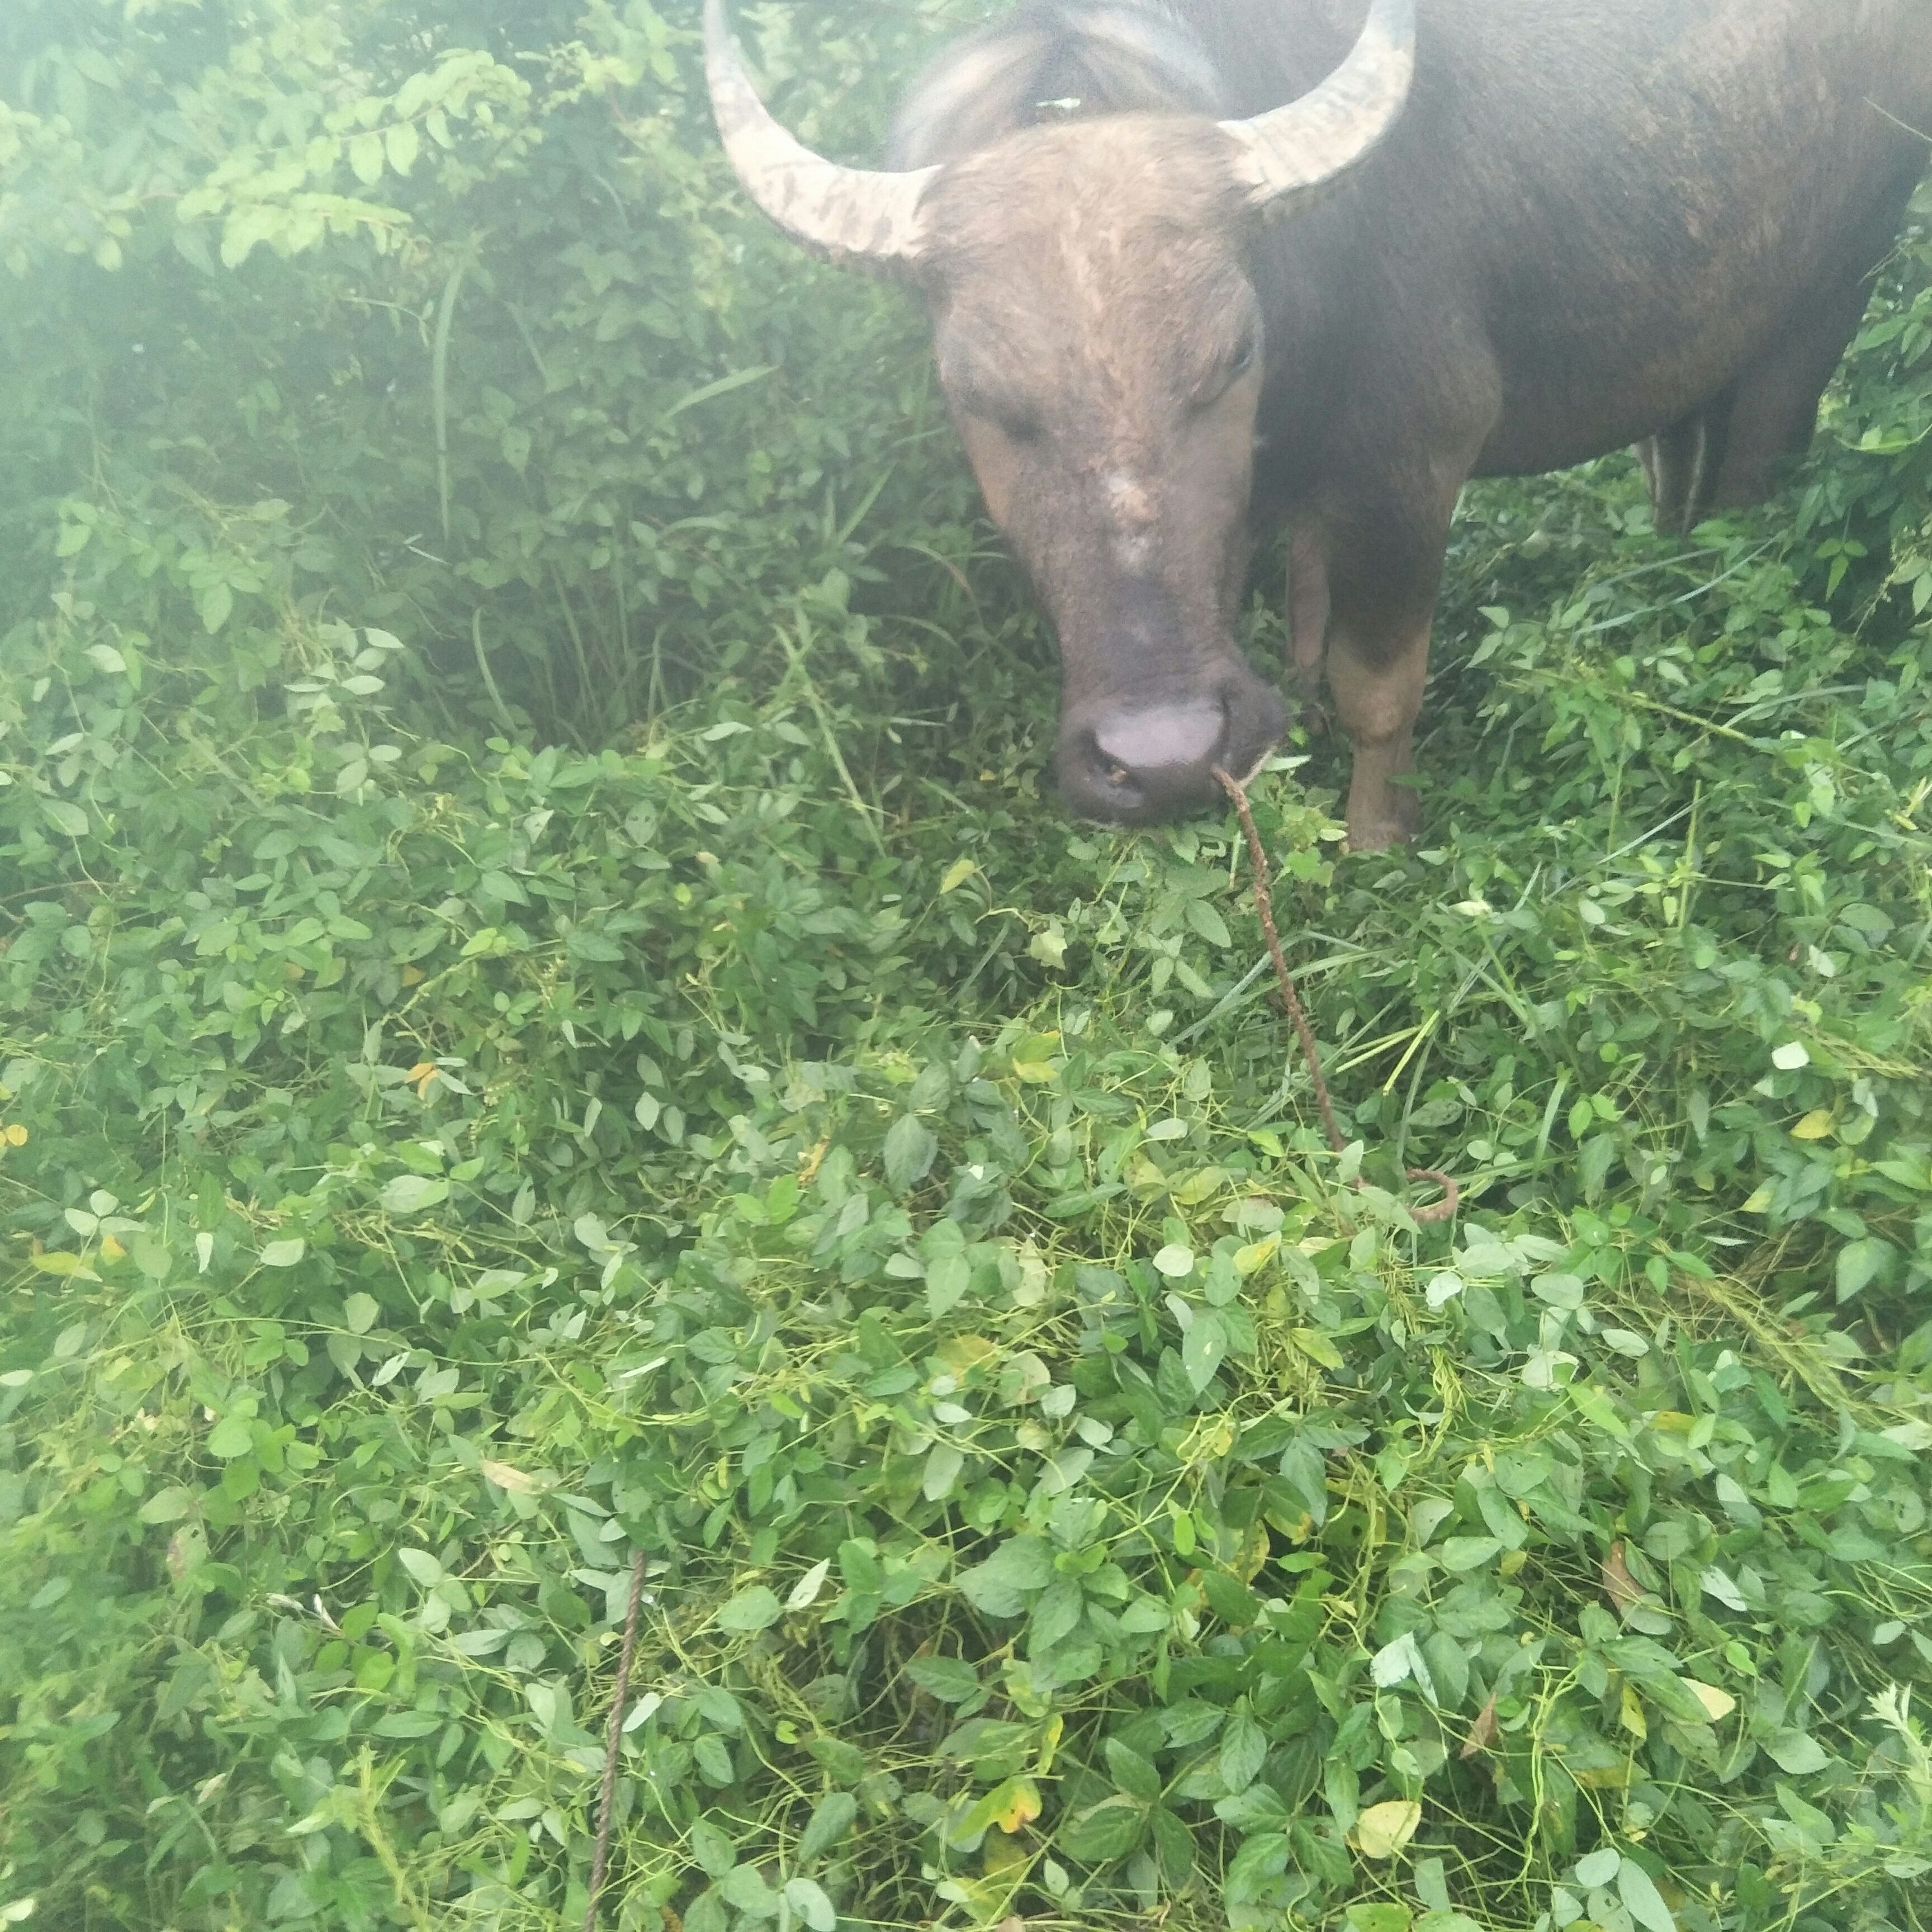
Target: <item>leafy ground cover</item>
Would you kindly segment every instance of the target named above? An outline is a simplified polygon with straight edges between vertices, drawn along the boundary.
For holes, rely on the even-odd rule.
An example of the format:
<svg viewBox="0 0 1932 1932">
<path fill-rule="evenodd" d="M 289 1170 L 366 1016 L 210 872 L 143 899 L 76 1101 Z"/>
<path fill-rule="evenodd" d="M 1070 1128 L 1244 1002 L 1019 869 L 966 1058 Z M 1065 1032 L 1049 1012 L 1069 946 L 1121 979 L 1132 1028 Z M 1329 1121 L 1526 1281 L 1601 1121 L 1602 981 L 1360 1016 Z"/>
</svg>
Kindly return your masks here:
<svg viewBox="0 0 1932 1932">
<path fill-rule="evenodd" d="M 1474 493 L 1459 527 L 1424 760 L 1426 838 L 1405 855 L 1340 856 L 1334 746 L 1298 742 L 1256 791 L 1289 943 L 1354 1144 L 1330 1155 L 1268 982 L 1232 818 L 1131 838 L 1068 824 L 1046 792 L 1051 655 L 982 530 L 896 298 L 800 266 L 738 212 L 702 128 L 688 10 L 358 2 L 338 9 L 23 7 L 0 30 L 0 364 L 8 370 L 0 728 L 0 1922 L 96 1929 L 577 1924 L 632 1551 L 649 1571 L 607 1921 L 652 1932 L 1120 1924 L 1384 1932 L 1915 1932 L 1932 1894 L 1932 1012 L 1931 252 L 1903 249 L 1808 470 L 1778 506 L 1660 542 L 1628 464 Z M 754 9 L 778 96 L 814 139 L 860 142 L 924 36 L 972 10 L 848 6 L 800 66 L 796 19 Z M 1453 1227 L 1417 1227 L 1397 1179 L 1412 1165 L 1454 1168 L 1467 1196 Z"/>
</svg>

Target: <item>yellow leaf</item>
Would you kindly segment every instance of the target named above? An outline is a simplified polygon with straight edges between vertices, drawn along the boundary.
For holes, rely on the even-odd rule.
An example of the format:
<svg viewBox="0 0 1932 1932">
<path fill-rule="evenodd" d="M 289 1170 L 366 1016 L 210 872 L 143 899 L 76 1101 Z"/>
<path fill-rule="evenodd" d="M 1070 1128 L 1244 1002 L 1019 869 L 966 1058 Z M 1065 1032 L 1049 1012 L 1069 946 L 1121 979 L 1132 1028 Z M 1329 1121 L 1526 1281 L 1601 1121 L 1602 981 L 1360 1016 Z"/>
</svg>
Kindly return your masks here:
<svg viewBox="0 0 1932 1932">
<path fill-rule="evenodd" d="M 1258 1518 L 1251 1526 L 1246 1541 L 1235 1564 L 1236 1573 L 1244 1583 L 1251 1583 L 1272 1556 L 1273 1546 L 1264 1523 Z"/>
<path fill-rule="evenodd" d="M 940 889 L 942 896 L 952 892 L 980 871 L 980 867 L 973 859 L 962 857 L 955 861 L 944 874 Z"/>
<path fill-rule="evenodd" d="M 1194 1172 L 1172 1187 L 1173 1197 L 1178 1204 L 1184 1207 L 1196 1206 L 1222 1190 L 1231 1178 L 1223 1168 L 1211 1166 Z"/>
<path fill-rule="evenodd" d="M 1624 1728 L 1640 1740 L 1648 1739 L 1647 1720 L 1637 1695 L 1628 1683 L 1622 1687 L 1620 1704 L 1620 1720 Z"/>
<path fill-rule="evenodd" d="M 412 964 L 405 967 L 401 976 L 402 983 L 407 987 L 422 984 L 428 976 L 419 967 Z"/>
<path fill-rule="evenodd" d="M 111 1234 L 103 1235 L 100 1246 L 100 1253 L 103 1260 L 111 1262 L 118 1261 L 124 1257 L 127 1251 L 122 1244 Z"/>
<path fill-rule="evenodd" d="M 16 1123 L 8 1124 L 0 1136 L 9 1147 L 18 1148 L 26 1144 L 29 1138 L 28 1131 L 24 1126 Z"/>
<path fill-rule="evenodd" d="M 1829 1109 L 1818 1109 L 1809 1113 L 1801 1120 L 1792 1130 L 1792 1138 L 1806 1142 L 1820 1141 L 1830 1136 L 1833 1130 L 1833 1117 Z"/>
<path fill-rule="evenodd" d="M 1028 1845 L 1016 1837 L 996 1832 L 987 1834 L 982 1847 L 982 1870 L 988 1877 L 1004 1880 L 1010 1886 L 1022 1876 L 1030 1864 L 1034 1854 Z"/>
<path fill-rule="evenodd" d="M 1262 1240 L 1241 1247 L 1233 1257 L 1236 1273 L 1244 1279 L 1256 1273 L 1274 1258 L 1281 1246 L 1279 1234 L 1268 1236 Z"/>
<path fill-rule="evenodd" d="M 1010 1780 L 1001 1790 L 1003 1802 L 993 1820 L 1002 1832 L 1012 1834 L 1040 1816 L 1042 1804 L 1039 1789 L 1031 1779 L 1023 1778 Z"/>
<path fill-rule="evenodd" d="M 436 1076 L 437 1070 L 433 1063 L 419 1063 L 410 1069 L 406 1077 L 408 1082 L 416 1087 L 420 1098 L 426 1098 L 429 1086 Z"/>
<path fill-rule="evenodd" d="M 999 1351 L 995 1343 L 983 1336 L 969 1334 L 949 1337 L 936 1352 L 937 1358 L 950 1372 L 962 1381 L 978 1370 L 998 1359 Z"/>
<path fill-rule="evenodd" d="M 487 1481 L 507 1492 L 524 1494 L 536 1493 L 541 1486 L 536 1478 L 508 1464 L 484 1459 L 478 1466 Z"/>
<path fill-rule="evenodd" d="M 40 1272 L 68 1278 L 95 1280 L 99 1279 L 80 1256 L 68 1250 L 47 1250 L 31 1255 L 31 1265 Z"/>
<path fill-rule="evenodd" d="M 1064 1714 L 1056 1712 L 1046 1722 L 1043 1727 L 1036 1761 L 1036 1772 L 1044 1777 L 1050 1773 L 1054 1758 L 1064 1734 Z"/>
<path fill-rule="evenodd" d="M 1330 1336 L 1319 1330 L 1302 1328 L 1291 1331 L 1290 1340 L 1300 1352 L 1319 1366 L 1332 1371 L 1339 1370 L 1343 1366 L 1343 1360 Z"/>
<path fill-rule="evenodd" d="M 1769 1184 L 1759 1187 L 1744 1204 L 1741 1211 L 1756 1214 L 1766 1212 L 1771 1205 L 1774 1197 L 1773 1190 Z"/>
<path fill-rule="evenodd" d="M 1713 1723 L 1721 1722 L 1736 1709 L 1736 1700 L 1722 1690 L 1699 1681 L 1686 1679 L 1687 1686 L 1702 1706 Z"/>
<path fill-rule="evenodd" d="M 1394 1858 L 1414 1838 L 1421 1822 L 1422 1806 L 1415 1801 L 1388 1801 L 1369 1808 L 1360 1815 L 1352 1839 L 1356 1850 L 1365 1857 L 1384 1860 Z"/>
</svg>

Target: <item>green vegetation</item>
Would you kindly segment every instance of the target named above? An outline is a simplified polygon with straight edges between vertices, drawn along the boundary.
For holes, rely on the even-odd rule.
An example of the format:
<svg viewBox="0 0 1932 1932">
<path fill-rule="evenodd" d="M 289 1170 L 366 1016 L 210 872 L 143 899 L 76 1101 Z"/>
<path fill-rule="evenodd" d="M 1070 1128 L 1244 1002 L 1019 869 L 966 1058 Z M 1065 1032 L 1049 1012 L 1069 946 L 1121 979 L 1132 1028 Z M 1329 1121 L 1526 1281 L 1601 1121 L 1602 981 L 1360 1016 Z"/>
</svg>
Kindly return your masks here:
<svg viewBox="0 0 1932 1932">
<path fill-rule="evenodd" d="M 0 1922 L 86 1932 L 576 1926 L 632 1549 L 649 1566 L 606 1924 L 660 1932 L 1044 1924 L 1391 1932 L 1920 1932 L 1932 1876 L 1932 244 L 1908 242 L 1836 398 L 1817 458 L 1778 506 L 1660 542 L 1628 463 L 1473 494 L 1458 531 L 1424 751 L 1426 839 L 1406 856 L 1343 859 L 1332 815 L 1342 752 L 1318 738 L 1256 787 L 1286 934 L 1355 1147 L 1330 1156 L 1266 974 L 1232 816 L 1133 838 L 1070 824 L 1050 797 L 1051 646 L 976 514 L 904 298 L 803 263 L 746 214 L 708 136 L 685 0 L 10 0 L 0 35 Z M 811 139 L 856 154 L 952 5 L 750 8 L 778 103 Z M 1453 1168 L 1468 1195 L 1454 1226 L 1416 1228 L 1400 1192 L 1405 1166 Z M 1256 599 L 1254 647 L 1279 659 L 1279 618 Z"/>
</svg>

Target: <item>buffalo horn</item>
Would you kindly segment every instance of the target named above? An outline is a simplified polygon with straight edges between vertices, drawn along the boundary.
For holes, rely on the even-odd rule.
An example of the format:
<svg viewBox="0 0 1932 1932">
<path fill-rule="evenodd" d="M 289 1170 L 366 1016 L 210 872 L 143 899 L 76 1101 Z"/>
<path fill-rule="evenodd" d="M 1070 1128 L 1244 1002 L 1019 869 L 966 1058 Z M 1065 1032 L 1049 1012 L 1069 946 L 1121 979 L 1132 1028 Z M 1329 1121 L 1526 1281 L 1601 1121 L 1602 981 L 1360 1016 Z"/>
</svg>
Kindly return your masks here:
<svg viewBox="0 0 1932 1932">
<path fill-rule="evenodd" d="M 1252 207 L 1264 209 L 1307 191 L 1343 172 L 1376 146 L 1397 119 L 1408 98 L 1414 64 L 1414 0 L 1375 0 L 1357 45 L 1341 66 L 1311 92 L 1291 104 L 1249 120 L 1220 124 L 1241 148 L 1240 168 Z"/>
<path fill-rule="evenodd" d="M 808 250 L 835 260 L 890 268 L 909 264 L 920 252 L 925 231 L 919 205 L 936 167 L 908 172 L 872 172 L 842 166 L 818 156 L 796 141 L 766 110 L 753 87 L 725 16 L 724 0 L 706 0 L 704 23 L 707 75 L 714 112 L 724 146 L 742 183 L 765 214 Z"/>
</svg>

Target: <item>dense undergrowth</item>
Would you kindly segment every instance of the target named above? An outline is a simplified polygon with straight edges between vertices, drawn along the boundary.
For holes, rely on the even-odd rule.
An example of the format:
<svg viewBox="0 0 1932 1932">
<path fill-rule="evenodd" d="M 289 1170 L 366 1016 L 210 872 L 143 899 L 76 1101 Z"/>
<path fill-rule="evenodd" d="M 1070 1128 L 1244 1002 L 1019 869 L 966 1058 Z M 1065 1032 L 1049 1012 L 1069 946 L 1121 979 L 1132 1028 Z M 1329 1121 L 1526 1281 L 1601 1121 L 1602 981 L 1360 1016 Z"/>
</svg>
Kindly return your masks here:
<svg viewBox="0 0 1932 1932">
<path fill-rule="evenodd" d="M 410 0 L 111 6 L 31 0 L 0 28 L 0 1922 L 130 1931 L 576 1924 L 632 1551 L 648 1565 L 608 1922 L 652 1932 L 1123 1924 L 1388 1932 L 1916 1932 L 1932 1894 L 1932 248 L 1901 251 L 1808 468 L 1780 503 L 1669 542 L 1652 536 L 1629 464 L 1473 492 L 1458 529 L 1423 758 L 1426 836 L 1406 855 L 1340 856 L 1334 745 L 1298 744 L 1257 790 L 1287 931 L 1354 1146 L 1330 1156 L 1267 980 L 1232 820 L 1131 838 L 1069 824 L 1049 795 L 1051 652 L 980 526 L 900 298 L 803 265 L 742 215 L 704 130 L 688 8 Z M 778 98 L 812 138 L 856 148 L 947 9 L 851 4 L 806 44 L 796 14 L 753 8 Z M 1397 1180 L 1409 1165 L 1454 1168 L 1467 1202 L 1453 1227 L 1416 1227 Z"/>
</svg>

